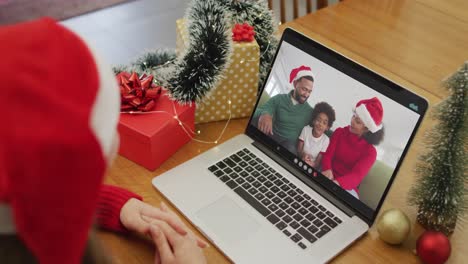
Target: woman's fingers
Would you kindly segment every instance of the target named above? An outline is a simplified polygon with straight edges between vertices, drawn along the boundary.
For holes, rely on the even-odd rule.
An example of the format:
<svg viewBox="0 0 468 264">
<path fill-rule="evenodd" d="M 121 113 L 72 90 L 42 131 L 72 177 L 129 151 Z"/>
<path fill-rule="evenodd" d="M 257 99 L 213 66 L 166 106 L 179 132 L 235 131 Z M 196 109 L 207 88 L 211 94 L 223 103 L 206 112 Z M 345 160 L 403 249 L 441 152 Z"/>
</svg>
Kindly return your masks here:
<svg viewBox="0 0 468 264">
<path fill-rule="evenodd" d="M 169 213 L 161 208 L 161 210 L 158 209 L 149 205 L 145 204 L 146 205 L 142 207 L 141 213 L 142 219 L 148 222 L 151 222 L 151 219 L 157 219 L 162 220 L 166 222 L 172 226 L 176 231 L 183 235 L 187 234 L 187 227 L 180 221 L 179 220 L 177 216 Z"/>
<path fill-rule="evenodd" d="M 174 259 L 175 258 L 168 240 L 165 235 L 163 231 L 161 231 L 160 227 L 155 225 L 151 225 L 150 229 L 150 233 L 156 246 L 157 253 L 155 257 L 155 263 L 172 263 Z"/>
</svg>

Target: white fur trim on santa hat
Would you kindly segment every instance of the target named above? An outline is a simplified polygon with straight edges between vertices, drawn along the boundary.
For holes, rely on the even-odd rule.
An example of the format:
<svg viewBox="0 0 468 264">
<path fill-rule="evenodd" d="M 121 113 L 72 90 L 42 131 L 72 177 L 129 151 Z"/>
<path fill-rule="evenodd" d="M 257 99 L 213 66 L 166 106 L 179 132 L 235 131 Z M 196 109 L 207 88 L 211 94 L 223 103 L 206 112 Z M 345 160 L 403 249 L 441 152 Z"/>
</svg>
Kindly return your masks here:
<svg viewBox="0 0 468 264">
<path fill-rule="evenodd" d="M 12 234 L 16 233 L 16 230 L 13 218 L 11 207 L 7 204 L 0 204 L 0 235 L 8 234 Z"/>
<path fill-rule="evenodd" d="M 302 77 L 307 76 L 311 76 L 314 80 L 315 82 L 315 77 L 313 73 L 311 72 L 313 71 L 306 70 L 302 70 L 301 72 L 300 70 L 296 76 L 293 81 L 295 81 L 301 78 Z"/>
<path fill-rule="evenodd" d="M 120 94 L 118 84 L 109 64 L 108 65 L 89 43 L 88 46 L 94 58 L 99 76 L 99 87 L 97 90 L 96 99 L 93 106 L 90 119 L 91 130 L 94 132 L 101 146 L 104 155 L 107 161 L 111 158 L 113 148 L 112 144 L 117 136 L 117 128 L 120 112 Z"/>
<path fill-rule="evenodd" d="M 362 121 L 367 128 L 373 133 L 374 133 L 381 129 L 383 124 L 377 125 L 372 117 L 368 111 L 365 105 L 366 104 L 361 104 L 357 107 L 356 107 L 355 111 L 358 116 Z"/>
</svg>

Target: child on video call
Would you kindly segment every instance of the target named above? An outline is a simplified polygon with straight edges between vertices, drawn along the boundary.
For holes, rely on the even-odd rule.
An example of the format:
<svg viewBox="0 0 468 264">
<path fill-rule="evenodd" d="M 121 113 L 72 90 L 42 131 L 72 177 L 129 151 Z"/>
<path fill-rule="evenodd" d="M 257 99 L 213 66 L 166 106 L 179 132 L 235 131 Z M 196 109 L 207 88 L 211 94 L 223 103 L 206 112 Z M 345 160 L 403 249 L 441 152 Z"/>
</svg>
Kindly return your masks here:
<svg viewBox="0 0 468 264">
<path fill-rule="evenodd" d="M 321 102 L 316 104 L 312 113 L 310 124 L 303 128 L 298 141 L 298 155 L 308 164 L 313 167 L 319 168 L 322 157 L 321 153 L 326 151 L 330 141 L 328 136 L 323 133 L 331 128 L 335 119 L 335 111 L 327 102 Z"/>
</svg>

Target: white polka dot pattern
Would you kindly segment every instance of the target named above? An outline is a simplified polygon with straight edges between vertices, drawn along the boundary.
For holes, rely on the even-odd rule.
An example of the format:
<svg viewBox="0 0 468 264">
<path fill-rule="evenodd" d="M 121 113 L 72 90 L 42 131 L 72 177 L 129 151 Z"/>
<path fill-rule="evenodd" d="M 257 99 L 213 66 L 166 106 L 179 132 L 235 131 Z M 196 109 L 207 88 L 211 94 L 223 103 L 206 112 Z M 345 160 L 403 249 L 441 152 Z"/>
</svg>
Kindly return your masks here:
<svg viewBox="0 0 468 264">
<path fill-rule="evenodd" d="M 257 42 L 253 42 L 241 43 L 233 42 L 233 53 L 231 57 L 231 64 L 217 86 L 212 89 L 209 95 L 205 98 L 203 102 L 197 104 L 195 116 L 195 123 L 202 123 L 214 121 L 225 120 L 229 118 L 229 112 L 228 101 L 231 101 L 231 118 L 236 118 L 249 117 L 255 105 L 258 86 L 259 58 L 260 51 Z M 176 52 L 179 56 L 188 44 L 188 34 L 185 25 L 185 19 L 180 19 L 176 21 L 177 29 Z"/>
</svg>

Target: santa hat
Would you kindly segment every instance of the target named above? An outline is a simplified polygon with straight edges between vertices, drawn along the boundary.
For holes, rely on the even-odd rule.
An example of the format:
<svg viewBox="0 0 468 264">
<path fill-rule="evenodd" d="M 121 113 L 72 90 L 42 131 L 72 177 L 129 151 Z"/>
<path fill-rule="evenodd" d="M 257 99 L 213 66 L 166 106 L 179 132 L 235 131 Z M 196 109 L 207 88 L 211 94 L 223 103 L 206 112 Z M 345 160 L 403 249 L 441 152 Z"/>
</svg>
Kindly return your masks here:
<svg viewBox="0 0 468 264">
<path fill-rule="evenodd" d="M 315 81 L 315 77 L 310 67 L 302 65 L 302 66 L 299 67 L 294 69 L 291 71 L 290 76 L 289 82 L 292 83 L 297 80 L 305 76 L 309 76 L 313 78 Z"/>
<path fill-rule="evenodd" d="M 84 250 L 96 205 L 98 194 L 112 149 L 112 142 L 116 134 L 120 102 L 119 93 L 115 78 L 110 68 L 76 35 L 51 19 L 43 19 L 16 25 L 0 27 L 0 48 L 3 52 L 0 67 L 2 74 L 2 95 L 0 101 L 3 127 L 0 132 L 0 234 L 17 234 L 40 263 L 80 263 Z"/>
<path fill-rule="evenodd" d="M 378 98 L 374 96 L 374 98 L 362 100 L 357 103 L 356 106 L 355 111 L 358 116 L 364 124 L 373 134 L 382 128 L 383 110 L 382 104 Z"/>
</svg>

